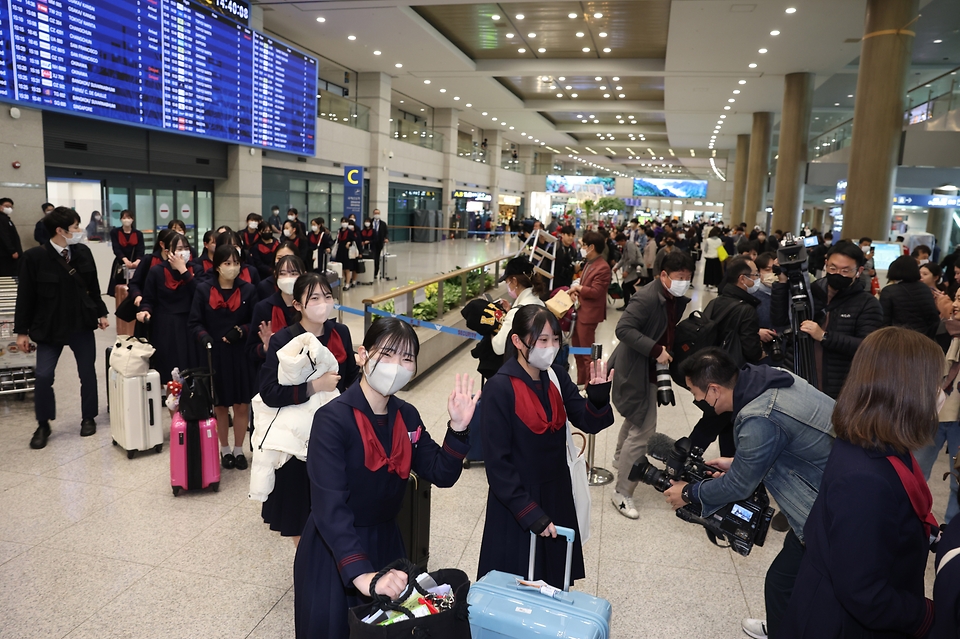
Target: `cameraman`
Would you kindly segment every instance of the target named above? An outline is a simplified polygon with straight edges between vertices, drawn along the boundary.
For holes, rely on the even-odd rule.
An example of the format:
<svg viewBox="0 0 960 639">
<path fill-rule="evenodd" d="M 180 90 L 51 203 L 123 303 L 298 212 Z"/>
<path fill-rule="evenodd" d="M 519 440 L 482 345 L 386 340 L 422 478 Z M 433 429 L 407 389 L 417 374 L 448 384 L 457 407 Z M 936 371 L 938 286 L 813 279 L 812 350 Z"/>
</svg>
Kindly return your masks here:
<svg viewBox="0 0 960 639">
<path fill-rule="evenodd" d="M 706 518 L 726 504 L 750 497 L 762 481 L 793 527 L 785 536 L 783 548 L 768 570 L 765 585 L 766 625 L 762 620 L 744 619 L 743 628 L 750 637 L 776 637 L 780 621 L 786 610 L 804 551 L 803 528 L 818 493 L 818 489 L 833 443 L 831 419 L 834 401 L 791 373 L 766 366 L 747 365 L 739 371 L 733 359 L 720 348 L 708 348 L 694 354 L 681 367 L 696 404 L 706 414 L 730 412 L 734 415 L 735 456 L 706 462 L 726 472 L 713 479 L 696 483 L 676 482 L 664 494 L 675 510 L 689 503 L 699 504 Z"/>
<path fill-rule="evenodd" d="M 669 364 L 674 344 L 675 328 L 690 300 L 685 295 L 692 277 L 693 261 L 686 253 L 677 250 L 665 255 L 659 276 L 635 293 L 616 326 L 616 335 L 620 342 L 610 359 L 611 367 L 616 367 L 623 372 L 613 379 L 612 402 L 624 419 L 619 435 L 614 459 L 618 477 L 612 500 L 619 513 L 631 519 L 638 519 L 639 514 L 633 503 L 633 496 L 637 483 L 629 480 L 630 471 L 634 463 L 646 454 L 649 440 L 657 428 L 657 399 L 656 370 L 657 364 Z"/>
<path fill-rule="evenodd" d="M 863 249 L 848 241 L 841 241 L 829 249 L 826 256 L 825 277 L 810 285 L 814 306 L 811 320 L 804 321 L 798 329 L 814 338 L 817 367 L 817 387 L 832 398 L 837 397 L 849 372 L 852 360 L 862 340 L 883 325 L 883 312 L 878 300 L 865 290 L 861 278 L 866 260 Z M 771 318 L 774 326 L 790 326 L 788 310 L 791 303 L 787 275 L 781 272 L 778 283 L 773 285 L 771 304 Z"/>
</svg>

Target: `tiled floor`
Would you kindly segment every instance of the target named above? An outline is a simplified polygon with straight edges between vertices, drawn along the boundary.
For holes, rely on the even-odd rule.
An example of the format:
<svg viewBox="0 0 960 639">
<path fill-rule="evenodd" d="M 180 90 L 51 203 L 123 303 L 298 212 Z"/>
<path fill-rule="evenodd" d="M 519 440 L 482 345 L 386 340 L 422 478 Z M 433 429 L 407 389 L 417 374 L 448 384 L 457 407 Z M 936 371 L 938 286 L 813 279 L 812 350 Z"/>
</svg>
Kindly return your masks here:
<svg viewBox="0 0 960 639">
<path fill-rule="evenodd" d="M 100 431 L 91 438 L 79 438 L 78 386 L 71 354 L 62 357 L 56 386 L 61 412 L 46 450 L 34 451 L 26 446 L 33 428 L 32 396 L 25 402 L 0 397 L 0 639 L 246 637 L 262 639 L 293 637 L 292 544 L 269 531 L 259 517 L 259 505 L 246 499 L 249 472 L 224 471 L 219 493 L 196 493 L 174 498 L 169 487 L 167 454 L 144 453 L 132 460 L 112 446 L 102 379 Z M 609 501 L 613 486 L 593 487 L 592 537 L 584 549 L 588 576 L 576 587 L 609 599 L 613 605 L 612 637 L 743 638 L 739 623 L 743 616 L 763 616 L 763 574 L 782 544 L 783 534 L 771 531 L 766 545 L 745 558 L 711 545 L 700 528 L 677 520 L 655 490 L 641 485 L 635 494 L 642 518 L 635 522 L 618 515 Z M 466 470 L 454 488 L 433 490 L 430 568 L 458 567 L 475 576 L 484 516 L 487 483 L 482 466 Z M 497 256 L 503 247 L 469 242 L 393 246 L 406 273 L 400 283 Z M 401 395 L 418 407 L 430 431 L 440 437 L 446 421 L 445 402 L 454 372 L 476 372 L 467 349 L 461 349 Z M 698 416 L 688 392 L 677 390 L 678 406 L 660 409 L 660 430 L 676 438 L 688 433 Z M 597 464 L 610 468 L 619 421 L 597 437 Z M 611 353 L 618 314 L 613 308 L 599 335 Z M 933 481 L 936 514 L 942 513 L 947 486 Z M 373 287 L 348 292 L 345 303 L 357 306 Z M 706 303 L 699 287 L 692 292 L 694 309 Z M 97 336 L 102 348 L 111 341 L 111 332 Z M 939 460 L 934 476 L 943 471 L 945 459 Z M 358 339 L 360 326 L 351 326 Z"/>
</svg>

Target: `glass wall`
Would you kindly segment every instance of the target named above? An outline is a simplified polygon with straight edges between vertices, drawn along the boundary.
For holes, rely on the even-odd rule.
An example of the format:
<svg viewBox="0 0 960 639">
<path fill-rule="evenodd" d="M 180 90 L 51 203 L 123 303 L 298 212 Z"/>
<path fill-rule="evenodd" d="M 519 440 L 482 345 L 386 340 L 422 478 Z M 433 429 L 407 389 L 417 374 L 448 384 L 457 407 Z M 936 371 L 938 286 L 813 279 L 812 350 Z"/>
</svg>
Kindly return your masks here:
<svg viewBox="0 0 960 639">
<path fill-rule="evenodd" d="M 390 241 L 401 242 L 410 241 L 414 219 L 413 210 L 442 210 L 442 189 L 432 189 L 427 187 L 389 183 L 388 214 L 389 236 Z"/>
<path fill-rule="evenodd" d="M 263 174 L 262 216 L 269 217 L 272 206 L 277 204 L 283 213 L 289 208 L 297 208 L 299 220 L 307 224 L 310 219 L 321 218 L 328 228 L 338 229 L 344 208 L 344 186 L 342 177 L 264 167 Z M 365 215 L 369 215 L 369 180 L 364 178 L 364 201 L 367 205 Z"/>
</svg>

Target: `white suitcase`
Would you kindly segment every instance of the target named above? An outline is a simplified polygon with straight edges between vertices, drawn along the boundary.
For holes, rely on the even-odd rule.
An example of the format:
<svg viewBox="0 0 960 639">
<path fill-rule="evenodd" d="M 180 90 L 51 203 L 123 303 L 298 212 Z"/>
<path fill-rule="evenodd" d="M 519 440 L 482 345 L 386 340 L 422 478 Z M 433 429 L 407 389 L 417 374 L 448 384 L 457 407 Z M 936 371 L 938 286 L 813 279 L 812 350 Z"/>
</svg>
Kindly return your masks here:
<svg viewBox="0 0 960 639">
<path fill-rule="evenodd" d="M 358 274 L 358 282 L 361 284 L 373 284 L 374 278 L 374 260 L 369 259 L 358 260 L 363 263 L 364 271 Z"/>
<path fill-rule="evenodd" d="M 161 395 L 161 380 L 158 372 L 152 369 L 145 376 L 124 377 L 111 367 L 108 378 L 111 433 L 114 444 L 126 450 L 128 458 L 132 459 L 138 451 L 145 451 L 151 449 L 158 453 L 162 452 L 163 432 L 161 417 L 164 406 Z"/>
<path fill-rule="evenodd" d="M 393 280 L 397 278 L 393 271 L 393 262 L 397 256 L 394 254 L 388 254 L 384 252 L 381 257 L 382 261 L 380 272 L 381 277 L 386 280 Z"/>
<path fill-rule="evenodd" d="M 342 263 L 333 261 L 330 261 L 327 266 L 327 270 L 334 271 L 337 275 L 337 280 L 342 282 L 343 278 L 343 272 Z"/>
</svg>

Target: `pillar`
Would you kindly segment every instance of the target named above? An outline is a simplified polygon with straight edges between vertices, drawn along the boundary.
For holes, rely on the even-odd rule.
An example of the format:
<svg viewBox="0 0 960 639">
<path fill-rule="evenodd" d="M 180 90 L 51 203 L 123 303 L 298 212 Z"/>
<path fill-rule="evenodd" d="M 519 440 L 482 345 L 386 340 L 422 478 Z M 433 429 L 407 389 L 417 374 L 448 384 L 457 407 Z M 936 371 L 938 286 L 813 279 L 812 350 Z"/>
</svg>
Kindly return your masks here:
<svg viewBox="0 0 960 639">
<path fill-rule="evenodd" d="M 744 211 L 744 220 L 750 226 L 757 224 L 765 227 L 765 193 L 768 174 L 772 124 L 772 114 L 768 112 L 758 112 L 753 114 L 753 121 L 748 162 Z"/>
<path fill-rule="evenodd" d="M 951 238 L 954 225 L 955 208 L 928 207 L 928 214 L 926 232 L 934 235 L 940 248 L 939 256 L 941 260 L 952 250 Z M 956 186 L 949 186 L 932 190 L 934 195 L 943 195 L 955 198 L 959 192 Z"/>
<path fill-rule="evenodd" d="M 862 39 L 848 174 L 848 183 L 844 208 L 843 234 L 847 237 L 870 237 L 876 240 L 886 240 L 889 234 L 897 166 L 903 122 L 905 81 L 910 66 L 914 34 L 914 24 L 918 16 L 918 0 L 867 0 L 865 33 Z"/>
<path fill-rule="evenodd" d="M 830 219 L 832 227 L 832 217 L 825 215 L 825 209 L 817 207 L 815 207 L 812 211 L 811 227 L 816 229 L 822 233 L 828 230 L 824 228 L 826 221 Z"/>
<path fill-rule="evenodd" d="M 775 189 L 772 228 L 796 234 L 800 227 L 799 219 L 803 201 L 806 165 L 808 157 L 808 140 L 812 108 L 812 101 L 815 73 L 792 73 L 786 75 L 782 112 L 780 125 L 776 184 Z M 813 223 L 814 228 L 821 228 Z"/>
<path fill-rule="evenodd" d="M 383 220 L 388 221 L 389 178 L 388 155 L 392 142 L 390 117 L 391 107 L 391 79 L 389 75 L 378 72 L 366 72 L 358 74 L 357 98 L 359 103 L 369 108 L 370 160 L 367 172 L 369 179 L 369 201 L 367 205 L 367 214 L 374 209 L 380 209 Z M 456 137 L 452 142 L 456 145 Z"/>
<path fill-rule="evenodd" d="M 443 165 L 441 182 L 443 193 L 442 207 L 443 213 L 443 226 L 449 226 L 451 216 L 455 210 L 452 196 L 456 188 L 454 158 L 458 157 L 458 130 L 459 110 L 450 108 L 434 109 L 434 131 L 440 133 L 444 136 L 443 155 Z"/>
<path fill-rule="evenodd" d="M 531 145 L 527 145 L 521 144 L 518 149 L 518 159 L 521 163 L 522 171 L 527 174 L 534 174 L 534 168 L 535 156 L 538 147 Z"/>
<path fill-rule="evenodd" d="M 0 163 L 0 197 L 8 197 L 14 200 L 14 213 L 11 217 L 19 234 L 23 248 L 27 249 L 36 245 L 33 239 L 34 225 L 42 217 L 41 204 L 47 202 L 42 114 L 40 110 L 17 106 L 20 117 L 16 119 L 11 115 L 12 105 L 0 105 L 0 156 L 4 161 Z M 13 168 L 13 162 L 19 162 L 20 168 Z"/>
<path fill-rule="evenodd" d="M 262 154 L 259 149 L 231 144 L 227 149 L 227 179 L 216 180 L 214 184 L 214 228 L 224 225 L 237 229 L 246 228 L 246 216 L 251 213 L 263 214 L 262 189 Z"/>
<path fill-rule="evenodd" d="M 487 140 L 487 161 L 490 173 L 489 184 L 489 191 L 491 195 L 490 210 L 492 224 L 497 225 L 499 218 L 499 177 L 502 153 L 503 138 L 501 130 L 496 129 L 484 129 L 484 135 Z"/>
<path fill-rule="evenodd" d="M 745 221 L 744 210 L 748 167 L 750 152 L 750 134 L 738 134 L 737 139 L 734 173 L 734 188 L 730 221 L 731 226 L 736 226 Z"/>
</svg>

